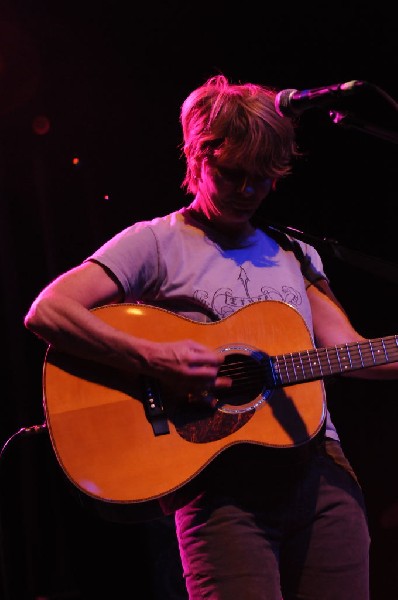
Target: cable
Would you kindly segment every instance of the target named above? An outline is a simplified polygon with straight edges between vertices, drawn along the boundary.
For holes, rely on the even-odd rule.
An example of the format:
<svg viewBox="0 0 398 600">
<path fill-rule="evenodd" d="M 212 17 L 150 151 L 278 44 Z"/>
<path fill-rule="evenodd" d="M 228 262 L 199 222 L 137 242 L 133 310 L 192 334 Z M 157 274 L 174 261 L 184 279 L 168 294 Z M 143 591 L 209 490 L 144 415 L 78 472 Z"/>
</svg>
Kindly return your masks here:
<svg viewBox="0 0 398 600">
<path fill-rule="evenodd" d="M 31 435 L 35 434 L 40 433 L 47 428 L 47 424 L 44 423 L 40 425 L 35 425 L 28 427 L 22 427 L 8 438 L 2 447 L 0 451 L 0 459 L 1 459 L 9 443 L 19 435 L 23 434 L 27 435 Z"/>
<path fill-rule="evenodd" d="M 7 580 L 5 553 L 3 545 L 5 539 L 3 534 L 1 506 L 1 501 L 0 504 L 0 561 L 1 585 L 3 593 L 0 597 L 4 600 L 12 600 L 9 591 Z M 35 435 L 42 432 L 47 429 L 47 425 L 45 422 L 40 425 L 35 425 L 28 427 L 22 427 L 11 435 L 2 446 L 0 453 L 0 462 L 3 457 L 6 450 L 10 443 L 19 436 L 24 435 L 24 436 Z"/>
</svg>

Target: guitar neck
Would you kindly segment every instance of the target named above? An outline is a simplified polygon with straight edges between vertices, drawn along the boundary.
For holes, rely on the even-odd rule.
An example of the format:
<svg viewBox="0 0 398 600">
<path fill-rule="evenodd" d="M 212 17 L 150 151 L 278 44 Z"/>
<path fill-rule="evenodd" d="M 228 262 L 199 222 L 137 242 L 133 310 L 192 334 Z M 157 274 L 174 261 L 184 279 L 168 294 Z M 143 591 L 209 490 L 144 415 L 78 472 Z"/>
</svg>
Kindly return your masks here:
<svg viewBox="0 0 398 600">
<path fill-rule="evenodd" d="M 318 348 L 275 356 L 270 358 L 275 386 L 293 384 L 307 381 L 320 379 L 330 376 L 347 372 L 398 361 L 398 335 L 393 335 L 382 338 L 377 338 L 358 343 L 354 342 L 332 347 Z"/>
</svg>

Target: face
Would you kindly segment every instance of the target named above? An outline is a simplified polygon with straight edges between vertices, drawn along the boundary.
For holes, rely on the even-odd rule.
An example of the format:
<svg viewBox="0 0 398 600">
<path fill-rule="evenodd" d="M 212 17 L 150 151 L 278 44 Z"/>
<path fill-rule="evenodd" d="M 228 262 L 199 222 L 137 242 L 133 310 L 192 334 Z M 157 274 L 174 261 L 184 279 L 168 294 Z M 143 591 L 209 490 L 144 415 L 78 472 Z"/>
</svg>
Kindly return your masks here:
<svg viewBox="0 0 398 600">
<path fill-rule="evenodd" d="M 220 163 L 215 159 L 207 158 L 202 162 L 201 173 L 196 200 L 198 207 L 212 224 L 221 229 L 234 231 L 244 230 L 248 225 L 250 220 L 272 188 L 272 179 L 254 173 L 250 174 L 243 170 L 235 167 Z"/>
</svg>

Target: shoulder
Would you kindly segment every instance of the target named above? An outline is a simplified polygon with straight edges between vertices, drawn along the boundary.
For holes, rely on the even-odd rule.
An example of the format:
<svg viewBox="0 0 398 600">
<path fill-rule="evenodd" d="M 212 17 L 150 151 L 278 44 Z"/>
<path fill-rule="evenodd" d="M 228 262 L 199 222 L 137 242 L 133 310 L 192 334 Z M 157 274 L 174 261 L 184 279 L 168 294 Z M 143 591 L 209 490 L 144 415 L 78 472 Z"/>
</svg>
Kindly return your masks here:
<svg viewBox="0 0 398 600">
<path fill-rule="evenodd" d="M 136 231 L 146 230 L 161 231 L 175 230 L 175 229 L 183 227 L 186 225 L 184 217 L 183 212 L 179 210 L 163 215 L 154 217 L 152 219 L 138 222 L 132 225 L 133 229 Z"/>
</svg>

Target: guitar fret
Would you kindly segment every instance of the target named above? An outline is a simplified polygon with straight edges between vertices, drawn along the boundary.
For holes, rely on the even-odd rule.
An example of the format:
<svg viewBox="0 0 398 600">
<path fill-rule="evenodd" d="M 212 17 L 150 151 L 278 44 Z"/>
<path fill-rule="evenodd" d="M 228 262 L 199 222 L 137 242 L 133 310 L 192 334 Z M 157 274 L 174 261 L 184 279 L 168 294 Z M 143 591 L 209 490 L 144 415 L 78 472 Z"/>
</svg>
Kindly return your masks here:
<svg viewBox="0 0 398 600">
<path fill-rule="evenodd" d="M 287 370 L 285 356 L 281 355 L 280 357 L 276 356 L 272 362 L 274 377 L 276 384 L 281 384 L 290 383 L 287 375 Z M 284 371 L 281 366 L 285 366 L 286 376 L 285 380 Z M 284 359 L 282 364 L 281 359 Z"/>
<path fill-rule="evenodd" d="M 349 366 L 351 370 L 353 367 L 352 358 L 351 360 L 352 353 L 349 348 L 348 344 L 345 344 L 345 348 L 347 353 L 347 357 L 349 362 Z"/>
<path fill-rule="evenodd" d="M 364 365 L 362 353 L 359 342 L 356 344 L 360 359 L 361 367 L 365 366 Z"/>
<path fill-rule="evenodd" d="M 381 364 L 385 363 L 388 358 L 388 354 L 386 351 L 386 347 L 383 340 L 369 340 L 368 345 L 368 351 L 367 360 L 368 360 L 367 364 L 371 366 L 374 365 Z"/>
<path fill-rule="evenodd" d="M 285 373 L 287 381 L 287 383 L 290 383 L 291 381 L 289 374 L 286 358 L 286 357 L 287 356 L 283 355 L 284 362 L 283 365 L 285 369 Z"/>
<path fill-rule="evenodd" d="M 354 343 L 350 344 L 346 344 L 351 369 L 362 368 L 364 365 L 363 355 L 359 343 Z"/>
<path fill-rule="evenodd" d="M 309 350 L 306 351 L 306 356 L 308 360 L 308 364 L 311 372 L 311 377 L 315 376 L 313 371 L 311 359 Z"/>
<path fill-rule="evenodd" d="M 381 339 L 381 342 L 383 347 L 383 351 L 385 356 L 387 360 L 389 359 L 388 352 L 386 347 L 385 340 L 383 339 Z"/>
<path fill-rule="evenodd" d="M 350 350 L 347 343 L 345 345 L 338 347 L 336 347 L 336 352 L 338 357 L 340 370 L 342 372 L 352 367 L 351 357 Z"/>
<path fill-rule="evenodd" d="M 330 359 L 329 355 L 329 351 L 327 347 L 326 350 L 325 348 L 327 360 L 328 362 L 329 372 L 332 372 Z"/>
<path fill-rule="evenodd" d="M 331 373 L 331 364 L 329 354 L 329 350 L 328 348 L 324 348 L 317 351 L 319 357 L 320 365 L 320 371 L 322 375 L 323 376 Z M 326 357 L 326 362 L 325 360 Z"/>
<path fill-rule="evenodd" d="M 317 359 L 317 361 L 313 361 L 313 372 L 315 367 L 315 373 L 317 377 L 322 377 L 323 373 L 321 361 L 321 350 L 314 350 L 313 354 Z"/>
<path fill-rule="evenodd" d="M 293 353 L 290 353 L 289 357 L 290 357 L 292 363 L 294 376 L 294 377 L 297 382 L 297 372 L 295 366 L 294 358 Z"/>
<path fill-rule="evenodd" d="M 373 361 L 375 364 L 375 356 L 373 351 L 373 347 L 372 343 L 369 343 L 370 350 L 372 355 Z"/>
<path fill-rule="evenodd" d="M 340 356 L 338 350 L 338 349 L 335 345 L 334 351 L 335 349 L 335 355 L 337 359 L 338 363 L 338 367 L 341 373 L 342 368 L 341 370 L 341 363 Z"/>
</svg>

